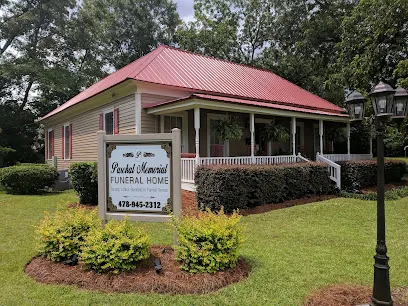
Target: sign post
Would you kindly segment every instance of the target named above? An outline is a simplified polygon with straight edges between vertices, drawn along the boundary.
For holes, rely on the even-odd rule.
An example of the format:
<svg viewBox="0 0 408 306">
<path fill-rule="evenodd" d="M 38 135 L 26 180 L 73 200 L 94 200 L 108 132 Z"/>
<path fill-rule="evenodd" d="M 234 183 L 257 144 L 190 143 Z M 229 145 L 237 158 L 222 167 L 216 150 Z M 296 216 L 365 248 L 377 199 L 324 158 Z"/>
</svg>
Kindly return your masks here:
<svg viewBox="0 0 408 306">
<path fill-rule="evenodd" d="M 162 222 L 170 221 L 169 208 L 178 219 L 181 214 L 181 134 L 179 129 L 173 129 L 172 133 L 131 135 L 107 135 L 102 131 L 97 132 L 98 144 L 98 217 L 105 222 L 110 219 L 122 220 L 126 217 L 133 221 Z"/>
</svg>

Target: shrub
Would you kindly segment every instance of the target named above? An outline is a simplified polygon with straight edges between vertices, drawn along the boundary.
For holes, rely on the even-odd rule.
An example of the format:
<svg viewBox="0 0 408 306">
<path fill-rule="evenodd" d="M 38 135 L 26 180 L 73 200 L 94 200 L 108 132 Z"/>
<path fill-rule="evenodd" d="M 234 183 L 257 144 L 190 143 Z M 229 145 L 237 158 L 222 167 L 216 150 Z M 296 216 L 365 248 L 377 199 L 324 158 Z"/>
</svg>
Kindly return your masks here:
<svg viewBox="0 0 408 306">
<path fill-rule="evenodd" d="M 408 197 L 408 186 L 404 186 L 406 187 L 396 188 L 392 189 L 385 192 L 384 196 L 385 200 L 397 200 L 406 197 Z M 340 196 L 347 198 L 353 198 L 363 200 L 375 201 L 377 198 L 377 193 L 373 192 L 363 194 L 346 192 L 347 191 L 341 191 Z"/>
<path fill-rule="evenodd" d="M 341 177 L 342 185 L 343 189 L 359 189 L 377 185 L 377 164 L 375 160 L 366 160 L 364 161 L 354 161 L 340 162 L 341 168 Z M 393 182 L 397 182 L 401 180 L 404 175 L 406 171 L 406 165 L 404 161 L 390 160 L 385 160 L 385 183 Z"/>
<path fill-rule="evenodd" d="M 47 165 L 35 166 L 28 165 L 30 166 L 16 166 L 8 167 L 0 169 L 0 184 L 2 185 L 10 192 L 18 194 L 35 194 L 47 187 L 53 186 L 55 182 L 58 177 L 58 173 L 56 169 Z"/>
<path fill-rule="evenodd" d="M 1 147 L 0 145 L 0 168 L 5 167 L 7 167 L 15 165 L 17 161 L 17 154 L 16 150 L 6 147 Z"/>
<path fill-rule="evenodd" d="M 149 237 L 145 232 L 131 224 L 128 220 L 120 221 L 110 220 L 104 228 L 98 228 L 90 232 L 85 241 L 81 256 L 83 261 L 87 268 L 99 272 L 107 272 L 112 271 L 116 273 L 120 271 L 129 271 L 136 268 L 137 262 L 150 256 L 150 241 Z"/>
<path fill-rule="evenodd" d="M 97 168 L 97 162 L 78 162 L 71 165 L 69 169 L 69 173 L 72 186 L 79 196 L 79 200 L 81 204 L 91 204 L 96 205 L 98 202 L 98 191 Z"/>
<path fill-rule="evenodd" d="M 197 200 L 199 206 L 205 206 L 217 212 L 223 206 L 226 212 L 230 212 L 236 209 L 244 209 L 264 204 L 271 204 L 312 195 L 331 194 L 335 192 L 335 188 L 329 177 L 326 165 L 317 163 L 304 163 L 300 164 L 270 165 L 222 166 L 203 166 L 198 168 L 195 177 Z"/>
<path fill-rule="evenodd" d="M 46 256 L 50 260 L 58 262 L 71 258 L 74 255 L 80 255 L 85 238 L 90 230 L 97 228 L 100 223 L 97 218 L 96 211 L 90 211 L 82 208 L 76 208 L 62 211 L 58 211 L 53 214 L 47 213 L 44 219 L 40 223 L 37 229 L 39 244 L 39 250 L 41 254 Z"/>
<path fill-rule="evenodd" d="M 219 213 L 213 213 L 208 208 L 206 212 L 200 212 L 198 216 L 193 216 L 183 217 L 181 220 L 173 219 L 173 225 L 176 229 L 178 234 L 178 245 L 176 246 L 177 260 L 182 261 L 182 269 L 192 273 L 199 273 L 206 272 L 213 273 L 222 270 L 235 267 L 238 261 L 238 250 L 243 240 L 242 229 L 240 222 L 241 217 L 236 211 L 230 216 L 225 215 L 222 209 Z"/>
</svg>

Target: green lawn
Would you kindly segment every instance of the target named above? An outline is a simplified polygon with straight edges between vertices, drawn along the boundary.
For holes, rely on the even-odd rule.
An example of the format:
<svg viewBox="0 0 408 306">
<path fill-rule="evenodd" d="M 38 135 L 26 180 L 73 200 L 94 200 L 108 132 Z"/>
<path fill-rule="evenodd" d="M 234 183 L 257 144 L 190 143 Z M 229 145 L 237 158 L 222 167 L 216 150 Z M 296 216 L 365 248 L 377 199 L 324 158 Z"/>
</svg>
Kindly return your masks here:
<svg viewBox="0 0 408 306">
<path fill-rule="evenodd" d="M 0 226 L 0 305 L 161 305 L 301 305 L 304 298 L 317 288 L 336 283 L 348 283 L 370 285 L 372 281 L 373 259 L 375 244 L 375 203 L 351 199 L 336 199 L 244 217 L 243 221 L 247 226 L 245 243 L 240 253 L 253 264 L 253 270 L 249 278 L 244 282 L 230 286 L 215 293 L 198 296 L 173 296 L 153 294 L 107 294 L 86 291 L 72 287 L 37 284 L 23 273 L 24 266 L 35 254 L 34 227 L 42 216 L 44 211 L 54 211 L 58 204 L 75 200 L 73 192 L 42 196 L 19 196 L 7 195 L 0 192 L 0 206 L 3 217 Z M 391 270 L 391 282 L 393 287 L 408 286 L 408 198 L 401 200 L 387 203 L 388 244 Z M 172 243 L 172 234 L 165 224 L 146 224 L 154 243 Z"/>
<path fill-rule="evenodd" d="M 406 161 L 404 162 L 408 163 L 408 157 L 387 157 L 386 159 L 401 160 Z"/>
</svg>

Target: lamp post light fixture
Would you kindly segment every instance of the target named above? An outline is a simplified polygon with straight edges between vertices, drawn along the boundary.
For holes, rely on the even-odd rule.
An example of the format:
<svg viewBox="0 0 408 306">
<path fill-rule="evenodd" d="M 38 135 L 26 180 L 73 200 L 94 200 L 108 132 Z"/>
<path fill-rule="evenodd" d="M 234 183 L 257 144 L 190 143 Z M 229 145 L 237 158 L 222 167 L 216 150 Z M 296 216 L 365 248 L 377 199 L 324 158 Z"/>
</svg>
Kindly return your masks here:
<svg viewBox="0 0 408 306">
<path fill-rule="evenodd" d="M 388 305 L 393 305 L 390 288 L 388 259 L 385 237 L 385 212 L 384 189 L 384 145 L 383 141 L 385 130 L 386 122 L 389 118 L 394 117 L 399 118 L 407 116 L 408 112 L 408 92 L 402 88 L 398 88 L 396 91 L 389 85 L 380 81 L 372 90 L 369 94 L 370 99 L 372 103 L 376 120 L 377 150 L 377 241 L 374 268 L 374 279 L 373 294 L 371 300 L 371 306 Z M 363 120 L 363 115 L 357 114 L 356 107 L 363 105 L 362 114 L 364 114 L 365 105 L 362 101 L 362 96 L 359 92 L 354 92 L 347 98 L 346 102 L 351 120 Z"/>
<path fill-rule="evenodd" d="M 360 92 L 354 91 L 347 97 L 346 102 L 348 112 L 350 116 L 353 121 L 358 120 L 363 120 L 364 116 L 365 109 L 365 105 L 364 105 L 366 100 L 365 98 Z"/>
<path fill-rule="evenodd" d="M 395 92 L 394 99 L 393 119 L 394 118 L 404 118 L 408 116 L 408 91 L 401 87 L 398 87 Z"/>
</svg>

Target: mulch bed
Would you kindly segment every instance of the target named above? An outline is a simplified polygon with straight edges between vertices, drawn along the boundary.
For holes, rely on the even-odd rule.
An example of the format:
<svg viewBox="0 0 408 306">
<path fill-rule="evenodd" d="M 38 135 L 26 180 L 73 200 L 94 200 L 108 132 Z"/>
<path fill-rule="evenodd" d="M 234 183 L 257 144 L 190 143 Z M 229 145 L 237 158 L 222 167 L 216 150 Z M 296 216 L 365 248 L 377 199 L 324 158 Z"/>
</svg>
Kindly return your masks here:
<svg viewBox="0 0 408 306">
<path fill-rule="evenodd" d="M 402 181 L 398 182 L 388 183 L 384 185 L 385 191 L 391 190 L 392 189 L 399 188 L 403 187 L 408 186 L 408 180 L 403 179 Z M 377 192 L 377 186 L 370 186 L 372 187 L 368 187 L 361 190 L 362 193 L 365 194 L 375 192 Z"/>
<path fill-rule="evenodd" d="M 366 286 L 352 285 L 334 285 L 315 291 L 306 301 L 304 305 L 307 306 L 352 306 L 365 304 L 369 304 L 372 293 L 372 288 Z M 408 306 L 408 288 L 399 288 L 397 289 L 392 289 L 392 294 L 394 302 L 394 306 Z"/>
<path fill-rule="evenodd" d="M 300 205 L 302 205 L 315 202 L 323 201 L 339 197 L 336 195 L 323 195 L 321 196 L 315 196 L 311 197 L 292 200 L 289 200 L 281 203 L 271 204 L 266 204 L 262 205 L 249 209 L 240 211 L 240 214 L 245 215 L 243 216 L 254 214 L 259 214 L 274 210 Z"/>
<path fill-rule="evenodd" d="M 83 265 L 71 266 L 53 262 L 43 257 L 35 257 L 25 266 L 25 273 L 37 281 L 43 283 L 50 284 L 73 285 L 84 289 L 105 292 L 115 292 L 128 293 L 132 292 L 147 293 L 190 294 L 201 294 L 211 292 L 226 286 L 243 280 L 248 277 L 251 269 L 250 265 L 242 259 L 240 259 L 237 266 L 233 269 L 218 272 L 214 274 L 205 273 L 197 274 L 191 274 L 180 269 L 180 263 L 175 260 L 175 254 L 172 248 L 167 246 L 164 255 L 162 252 L 163 246 L 153 246 L 151 250 L 152 254 L 150 258 L 142 261 L 140 263 L 134 271 L 116 274 L 112 273 L 101 274 L 91 271 L 87 271 Z M 153 262 L 154 258 L 160 258 L 163 270 L 158 274 L 154 271 Z"/>
</svg>

